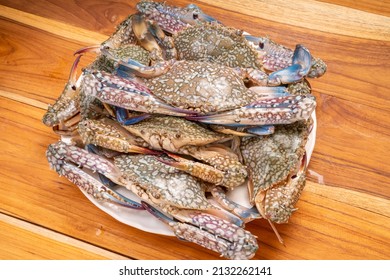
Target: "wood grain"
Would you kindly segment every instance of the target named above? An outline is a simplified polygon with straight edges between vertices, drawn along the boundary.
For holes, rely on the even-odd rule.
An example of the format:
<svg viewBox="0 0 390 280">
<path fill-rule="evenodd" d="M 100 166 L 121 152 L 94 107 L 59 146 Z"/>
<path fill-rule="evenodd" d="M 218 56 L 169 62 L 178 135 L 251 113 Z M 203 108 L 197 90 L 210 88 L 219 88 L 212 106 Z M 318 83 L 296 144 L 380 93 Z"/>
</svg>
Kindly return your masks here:
<svg viewBox="0 0 390 280">
<path fill-rule="evenodd" d="M 260 248 L 254 259 L 390 259 L 390 222 L 390 172 L 388 143 L 390 139 L 390 90 L 388 80 L 390 75 L 389 4 L 381 1 L 363 1 L 335 0 L 302 2 L 260 1 L 218 1 L 210 2 L 201 0 L 193 2 L 226 24 L 241 28 L 255 35 L 267 36 L 292 48 L 297 42 L 306 44 L 315 56 L 323 58 L 328 63 L 328 72 L 324 77 L 311 81 L 318 102 L 317 113 L 318 125 L 316 145 L 309 168 L 309 181 L 298 205 L 298 210 L 287 225 L 278 225 L 278 229 L 286 241 L 286 248 L 279 244 L 265 221 L 253 221 L 246 228 L 258 236 Z M 18 236 L 15 253 L 10 252 L 10 247 L 0 245 L 0 258 L 94 258 L 171 259 L 219 259 L 218 255 L 196 245 L 182 242 L 173 237 L 160 236 L 144 232 L 120 223 L 91 204 L 76 187 L 49 169 L 44 155 L 47 145 L 59 139 L 40 121 L 47 103 L 52 103 L 61 91 L 73 60 L 73 52 L 82 46 L 101 41 L 115 29 L 115 25 L 135 10 L 136 1 L 62 1 L 58 0 L 18 1 L 0 0 L 0 128 L 2 132 L 0 139 L 0 214 L 59 234 L 77 240 L 71 244 L 43 236 L 37 231 L 1 220 L 0 235 L 7 241 L 13 233 Z M 50 256 L 40 247 L 33 253 L 32 243 L 38 241 L 59 248 Z M 114 255 L 97 254 L 83 245 L 89 245 Z M 178 0 L 167 3 L 185 6 L 189 1 Z M 89 55 L 82 60 L 84 65 L 94 57 Z"/>
<path fill-rule="evenodd" d="M 122 256 L 88 244 L 64 235 L 6 215 L 0 213 L 0 226 L 2 230 L 0 233 L 0 246 L 7 255 L 9 259 L 30 259 L 32 260 L 41 259 L 45 260 L 50 259 L 60 260 L 111 259 L 127 259 Z"/>
<path fill-rule="evenodd" d="M 375 40 L 390 41 L 390 18 L 383 16 L 359 10 L 327 3 L 321 3 L 317 1 L 313 1 L 297 0 L 293 2 L 288 2 L 281 0 L 260 0 L 252 1 L 249 10 L 247 5 L 242 5 L 242 1 L 238 0 L 222 1 L 224 0 L 215 0 L 211 4 L 221 8 L 243 14 L 262 18 L 281 23 L 334 34 Z M 315 17 L 312 16 L 313 11 L 317 11 Z M 198 1 L 204 3 L 210 3 L 205 0 Z M 333 12 L 337 7 L 337 13 Z M 311 19 L 309 20 L 301 20 L 303 19 Z"/>
<path fill-rule="evenodd" d="M 92 45 L 97 44 L 107 39 L 107 36 L 94 32 L 85 30 L 81 28 L 73 27 L 68 27 L 70 26 L 54 20 L 50 20 L 43 17 L 38 16 L 11 8 L 0 6 L 0 17 L 6 17 L 11 20 L 19 22 L 21 24 L 30 26 L 63 37 L 74 41 L 78 41 Z"/>
<path fill-rule="evenodd" d="M 15 93 L 46 103 L 52 103 L 62 91 L 65 84 L 68 78 L 70 69 L 74 59 L 73 53 L 78 49 L 88 44 L 84 43 L 79 43 L 67 40 L 66 38 L 58 37 L 34 27 L 16 24 L 10 20 L 0 18 L 0 24 L 1 28 L 0 33 L 1 40 L 0 55 L 0 88 L 4 91 Z M 81 62 L 80 68 L 90 62 L 93 57 L 84 57 Z"/>
</svg>

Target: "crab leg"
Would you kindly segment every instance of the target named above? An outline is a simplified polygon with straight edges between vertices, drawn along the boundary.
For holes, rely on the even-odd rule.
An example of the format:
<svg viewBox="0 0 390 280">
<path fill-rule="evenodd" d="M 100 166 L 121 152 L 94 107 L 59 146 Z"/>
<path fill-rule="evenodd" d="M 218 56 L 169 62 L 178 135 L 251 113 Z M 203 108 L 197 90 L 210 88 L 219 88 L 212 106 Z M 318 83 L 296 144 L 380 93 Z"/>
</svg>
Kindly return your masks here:
<svg viewBox="0 0 390 280">
<path fill-rule="evenodd" d="M 99 54 L 100 54 L 101 50 L 99 49 L 101 48 L 100 45 L 91 45 L 93 46 L 89 46 L 81 48 L 74 53 L 74 55 L 80 55 L 86 53 L 93 52 Z"/>
<path fill-rule="evenodd" d="M 191 219 L 191 224 L 180 222 L 165 215 L 152 206 L 143 201 L 142 203 L 143 207 L 153 215 L 171 227 L 176 236 L 180 239 L 186 240 L 197 244 L 201 246 L 219 253 L 224 257 L 231 259 L 249 259 L 253 257 L 258 248 L 256 237 L 249 232 L 226 221 L 211 215 L 200 213 L 195 214 Z"/>
<path fill-rule="evenodd" d="M 130 74 L 135 74 L 140 77 L 147 77 L 149 78 L 159 76 L 169 71 L 175 61 L 172 59 L 164 61 L 160 61 L 152 66 L 147 66 L 133 59 L 128 59 L 125 61 L 118 58 L 112 53 L 112 50 L 106 48 L 101 50 L 103 54 L 110 59 L 114 61 L 120 66 L 122 66 L 121 70 Z"/>
<path fill-rule="evenodd" d="M 315 97 L 311 95 L 291 96 L 277 98 L 263 99 L 241 108 L 217 114 L 198 116 L 190 116 L 186 118 L 188 119 L 210 124 L 216 124 L 236 126 L 249 125 L 265 125 L 286 124 L 293 123 L 300 120 L 305 120 L 309 118 L 316 107 Z"/>
<path fill-rule="evenodd" d="M 87 167 L 93 168 L 94 164 L 93 162 L 95 158 L 91 157 L 87 152 L 75 147 L 66 144 L 60 141 L 59 143 L 49 145 L 46 155 L 50 165 L 58 174 L 66 177 L 70 181 L 91 195 L 96 199 L 105 200 L 127 207 L 140 210 L 143 209 L 142 205 L 134 201 L 129 199 L 117 192 L 107 187 L 90 175 L 76 166 L 68 162 L 68 160 L 82 164 Z M 112 171 L 114 170 L 108 164 L 104 164 L 100 167 Z M 103 162 L 101 160 L 95 164 L 98 165 Z M 88 155 L 88 158 L 82 158 Z"/>
<path fill-rule="evenodd" d="M 146 19 L 142 15 L 138 14 L 133 16 L 133 21 L 132 25 L 133 31 L 140 45 L 150 52 L 153 59 L 159 61 L 165 59 L 169 59 L 176 58 L 177 54 L 174 45 L 172 37 L 166 36 L 162 29 L 155 23 Z"/>
<path fill-rule="evenodd" d="M 102 47 L 107 47 L 115 49 L 121 46 L 128 44 L 134 44 L 136 43 L 136 39 L 132 29 L 132 21 L 133 15 L 130 15 L 123 21 L 118 25 L 116 30 L 114 34 L 109 37 L 106 41 L 102 43 Z"/>
<path fill-rule="evenodd" d="M 53 105 L 49 105 L 47 112 L 43 115 L 42 121 L 45 125 L 53 127 L 77 114 L 80 110 L 79 103 L 79 93 L 76 86 L 77 80 L 77 67 L 80 60 L 81 56 L 77 56 L 72 66 L 67 84 L 66 84 L 64 89 L 60 96 Z"/>
<path fill-rule="evenodd" d="M 96 71 L 85 76 L 83 80 L 82 90 L 87 97 L 82 105 L 87 108 L 89 103 L 93 101 L 94 97 L 98 98 L 101 102 L 130 110 L 148 113 L 162 114 L 178 116 L 183 116 L 194 115 L 193 111 L 173 107 L 166 104 L 154 97 L 152 92 L 145 86 L 139 82 L 122 78 L 108 73 Z"/>
<path fill-rule="evenodd" d="M 217 132 L 230 135 L 242 137 L 247 137 L 260 136 L 272 134 L 274 133 L 275 127 L 271 125 L 257 126 L 243 126 L 241 127 L 237 126 L 235 127 L 240 129 L 239 130 L 231 129 L 233 128 L 229 128 L 228 129 L 229 125 L 226 125 L 227 127 L 219 125 L 211 125 L 211 129 Z"/>
<path fill-rule="evenodd" d="M 211 190 L 213 197 L 218 203 L 220 205 L 225 209 L 233 213 L 239 217 L 246 223 L 251 221 L 255 219 L 258 219 L 262 217 L 256 208 L 257 207 L 247 208 L 229 199 L 226 195 L 225 191 L 219 186 L 214 186 Z"/>
</svg>

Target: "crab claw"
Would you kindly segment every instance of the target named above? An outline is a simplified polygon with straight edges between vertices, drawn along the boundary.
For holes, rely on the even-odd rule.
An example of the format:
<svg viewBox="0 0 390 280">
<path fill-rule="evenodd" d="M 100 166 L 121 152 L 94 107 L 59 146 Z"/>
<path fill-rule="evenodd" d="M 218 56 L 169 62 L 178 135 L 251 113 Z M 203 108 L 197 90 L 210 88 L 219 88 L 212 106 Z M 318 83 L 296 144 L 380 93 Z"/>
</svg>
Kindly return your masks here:
<svg viewBox="0 0 390 280">
<path fill-rule="evenodd" d="M 105 72 L 95 71 L 84 76 L 81 91 L 85 97 L 80 105 L 87 109 L 96 96 L 101 102 L 111 105 L 135 111 L 147 113 L 161 114 L 177 116 L 187 116 L 192 115 L 195 113 L 189 110 L 173 107 L 165 103 L 153 96 L 153 94 L 146 86 L 135 80 L 131 80 L 123 78 Z"/>
<path fill-rule="evenodd" d="M 248 259 L 252 258 L 258 249 L 258 245 L 255 237 L 249 232 L 237 226 L 217 217 L 202 213 L 196 213 L 191 218 L 191 224 L 180 222 L 165 215 L 152 206 L 145 202 L 141 202 L 144 208 L 159 219 L 168 225 L 179 239 L 189 241 L 197 244 L 201 246 L 219 253 L 224 257 L 231 259 Z"/>
<path fill-rule="evenodd" d="M 255 219 L 258 219 L 262 217 L 258 211 L 256 207 L 248 208 L 245 207 L 233 201 L 228 198 L 225 191 L 219 186 L 215 186 L 211 189 L 211 193 L 213 197 L 218 203 L 222 207 L 227 210 L 230 211 L 239 217 L 246 223 L 251 221 Z"/>
<path fill-rule="evenodd" d="M 104 200 L 130 208 L 139 210 L 144 208 L 140 204 L 107 187 L 90 175 L 70 162 L 85 166 L 91 170 L 97 170 L 107 174 L 111 173 L 114 177 L 119 176 L 115 167 L 110 163 L 102 158 L 99 157 L 79 148 L 68 145 L 61 141 L 54 144 L 49 145 L 46 156 L 50 165 L 58 174 L 63 176 L 90 195 L 92 195 L 95 199 Z"/>
<path fill-rule="evenodd" d="M 250 127 L 245 130 L 247 132 L 253 135 L 261 136 L 266 135 L 273 134 L 275 130 L 275 127 L 272 125 L 263 125 L 265 126 L 260 126 Z"/>
<path fill-rule="evenodd" d="M 155 151 L 136 145 L 135 141 L 131 135 L 125 130 L 118 126 L 114 121 L 107 119 L 96 120 L 90 119 L 83 119 L 79 124 L 79 133 L 84 143 L 96 145 L 103 148 L 110 149 L 114 149 L 117 151 L 127 153 L 136 153 L 141 154 L 160 155 L 162 152 Z"/>
<path fill-rule="evenodd" d="M 292 61 L 292 65 L 278 71 L 273 72 L 269 75 L 268 80 L 269 85 L 274 85 L 287 84 L 300 81 L 306 76 L 307 76 L 311 68 L 312 64 L 312 57 L 308 49 L 301 45 L 297 45 L 293 55 Z"/>
<path fill-rule="evenodd" d="M 217 124 L 234 126 L 251 125 L 265 125 L 288 124 L 301 120 L 305 120 L 310 117 L 316 106 L 315 97 L 311 95 L 302 95 L 296 96 L 291 95 L 283 97 L 260 99 L 260 100 L 244 107 L 224 112 L 211 115 L 195 116 L 189 116 L 187 119 L 201 122 L 209 124 Z"/>
<path fill-rule="evenodd" d="M 128 110 L 124 109 L 125 108 L 116 107 L 115 112 L 116 118 L 119 123 L 123 125 L 130 125 L 138 123 L 143 120 L 147 119 L 148 118 L 152 116 L 149 114 L 138 114 L 134 116 L 129 116 Z"/>
<path fill-rule="evenodd" d="M 193 176 L 201 179 L 207 182 L 214 184 L 220 184 L 223 182 L 224 176 L 223 172 L 210 166 L 206 164 L 201 163 L 192 161 L 171 153 L 166 154 L 175 161 L 167 160 L 157 157 L 156 159 L 163 163 L 188 173 Z"/>
<path fill-rule="evenodd" d="M 199 150 L 194 153 L 189 153 L 194 157 L 208 163 L 208 164 L 192 161 L 171 153 L 166 153 L 172 160 L 165 160 L 161 158 L 157 158 L 159 161 L 188 173 L 193 176 L 201 179 L 207 182 L 217 185 L 222 185 L 232 189 L 238 186 L 244 182 L 247 175 L 245 167 L 237 160 L 228 155 L 226 151 L 216 147 L 209 150 Z"/>
</svg>

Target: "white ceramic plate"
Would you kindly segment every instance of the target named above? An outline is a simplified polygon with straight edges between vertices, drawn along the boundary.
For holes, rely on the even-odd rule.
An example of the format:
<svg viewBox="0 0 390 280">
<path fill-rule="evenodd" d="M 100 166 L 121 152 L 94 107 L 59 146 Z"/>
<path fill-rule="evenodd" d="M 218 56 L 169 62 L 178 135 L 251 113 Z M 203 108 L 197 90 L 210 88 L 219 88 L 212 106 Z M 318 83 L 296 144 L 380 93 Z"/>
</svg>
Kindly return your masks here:
<svg viewBox="0 0 390 280">
<path fill-rule="evenodd" d="M 173 236 L 173 234 L 169 227 L 154 217 L 146 211 L 142 210 L 136 210 L 123 207 L 117 205 L 109 202 L 98 201 L 81 189 L 84 194 L 94 205 L 114 218 L 123 223 L 141 230 L 153 233 L 171 236 Z M 250 207 L 247 193 L 245 185 L 240 187 L 236 188 L 228 194 L 229 198 L 242 205 Z M 313 128 L 306 144 L 307 164 L 309 163 L 315 145 L 316 129 L 317 125 L 316 120 L 315 111 L 312 116 L 314 121 Z M 141 201 L 134 194 L 125 188 L 123 187 L 116 190 L 127 197 L 136 201 Z"/>
</svg>

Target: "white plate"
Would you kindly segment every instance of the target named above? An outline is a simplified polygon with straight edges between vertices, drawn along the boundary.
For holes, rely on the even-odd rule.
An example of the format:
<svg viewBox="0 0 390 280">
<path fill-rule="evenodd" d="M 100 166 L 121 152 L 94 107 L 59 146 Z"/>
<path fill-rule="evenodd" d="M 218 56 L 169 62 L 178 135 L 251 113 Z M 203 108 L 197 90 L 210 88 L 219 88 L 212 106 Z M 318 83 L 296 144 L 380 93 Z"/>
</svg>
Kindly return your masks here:
<svg viewBox="0 0 390 280">
<path fill-rule="evenodd" d="M 152 216 L 147 211 L 141 210 L 136 210 L 123 207 L 117 205 L 109 202 L 105 202 L 94 199 L 92 196 L 81 190 L 84 194 L 94 205 L 114 218 L 123 223 L 141 230 L 157 234 L 172 236 L 174 235 L 167 225 Z M 242 205 L 250 207 L 247 193 L 245 185 L 240 187 L 236 188 L 228 194 L 229 198 Z M 314 119 L 313 128 L 306 144 L 307 164 L 309 163 L 315 144 L 316 130 L 317 126 L 315 112 L 313 112 L 312 118 Z M 117 191 L 129 198 L 137 201 L 141 201 L 134 194 L 122 186 Z"/>
</svg>

